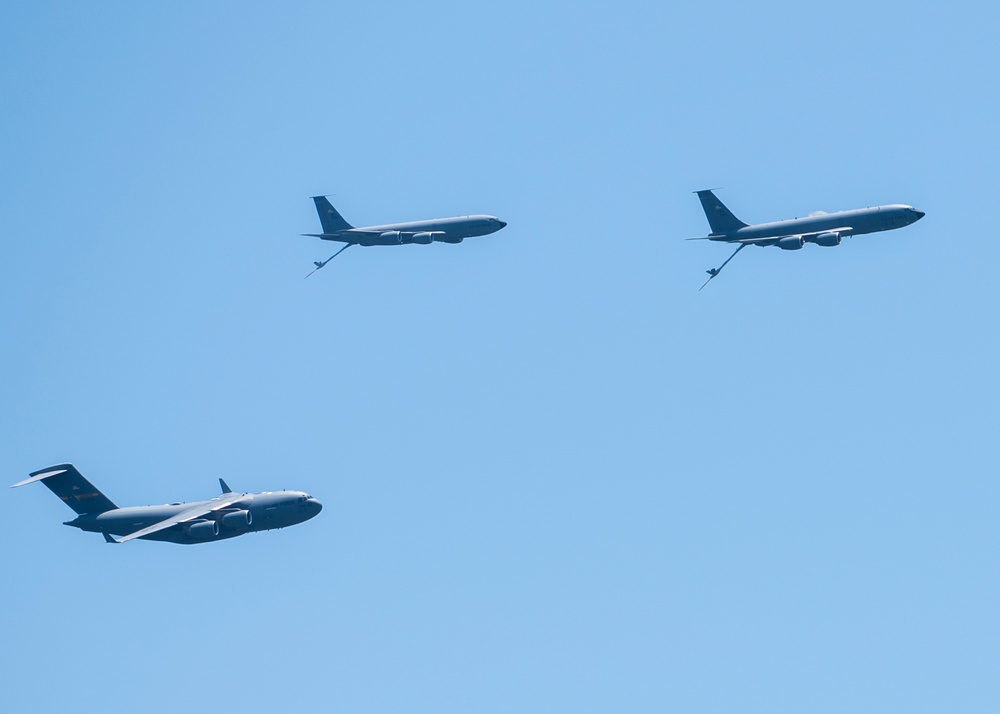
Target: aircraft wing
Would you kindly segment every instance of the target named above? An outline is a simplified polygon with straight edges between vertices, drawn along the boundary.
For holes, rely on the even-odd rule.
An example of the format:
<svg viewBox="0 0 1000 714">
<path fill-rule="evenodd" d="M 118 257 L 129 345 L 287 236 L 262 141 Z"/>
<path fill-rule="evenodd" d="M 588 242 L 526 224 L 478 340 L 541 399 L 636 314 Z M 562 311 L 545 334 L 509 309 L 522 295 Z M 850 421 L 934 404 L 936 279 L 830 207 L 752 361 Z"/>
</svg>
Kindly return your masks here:
<svg viewBox="0 0 1000 714">
<path fill-rule="evenodd" d="M 117 539 L 116 542 L 121 543 L 164 530 L 173 526 L 203 517 L 216 511 L 227 507 L 244 497 L 242 493 L 227 493 L 222 496 L 207 502 L 201 503 L 191 508 L 182 511 L 171 517 Z"/>
<path fill-rule="evenodd" d="M 774 243 L 778 240 L 784 237 L 794 237 L 791 235 L 787 236 L 777 236 L 757 238 L 734 239 L 726 242 L 732 243 L 736 243 L 748 245 L 761 245 L 766 246 Z"/>
<path fill-rule="evenodd" d="M 826 230 L 799 234 L 791 234 L 783 236 L 776 236 L 757 238 L 734 239 L 726 242 L 735 243 L 739 243 L 751 245 L 761 245 L 766 246 L 771 245 L 783 238 L 800 237 L 808 242 L 820 235 L 830 233 L 846 236 L 852 233 L 853 227 L 845 226 Z"/>
<path fill-rule="evenodd" d="M 317 237 L 325 240 L 338 241 L 348 243 L 357 243 L 362 237 L 372 237 L 381 235 L 382 231 L 367 231 L 355 229 L 351 229 L 333 233 L 309 234 L 301 234 L 302 236 L 311 237 Z"/>
</svg>

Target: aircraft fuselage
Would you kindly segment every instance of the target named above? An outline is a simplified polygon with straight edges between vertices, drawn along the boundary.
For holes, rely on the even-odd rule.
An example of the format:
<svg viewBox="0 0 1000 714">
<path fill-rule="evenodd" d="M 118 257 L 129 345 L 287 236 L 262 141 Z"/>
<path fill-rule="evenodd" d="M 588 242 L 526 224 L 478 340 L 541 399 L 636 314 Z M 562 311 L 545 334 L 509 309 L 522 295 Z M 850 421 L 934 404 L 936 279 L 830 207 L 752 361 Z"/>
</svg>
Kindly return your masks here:
<svg viewBox="0 0 1000 714">
<path fill-rule="evenodd" d="M 184 544 L 192 544 L 235 537 L 247 533 L 277 529 L 302 523 L 318 514 L 322 508 L 321 503 L 302 491 L 279 491 L 243 495 L 224 509 L 215 512 L 210 516 L 138 538 Z M 150 526 L 199 505 L 211 508 L 212 500 L 198 502 L 177 503 L 154 506 L 122 507 L 101 513 L 81 515 L 65 524 L 85 531 L 124 536 Z M 191 525 L 214 520 L 218 525 L 216 535 L 213 528 L 190 529 Z"/>
<path fill-rule="evenodd" d="M 866 234 L 902 228 L 923 218 L 925 213 L 905 204 L 892 204 L 831 213 L 817 212 L 801 218 L 751 225 L 740 220 L 717 198 L 711 189 L 696 191 L 712 231 L 705 239 L 713 241 L 739 244 L 731 256 L 717 268 L 708 269 L 709 279 L 702 285 L 703 289 L 745 246 L 754 245 L 761 247 L 775 246 L 783 250 L 798 250 L 811 243 L 826 247 L 840 246 L 843 237 Z"/>
<path fill-rule="evenodd" d="M 924 213 L 904 204 L 891 204 L 881 206 L 830 213 L 817 214 L 805 217 L 746 226 L 731 232 L 709 235 L 710 240 L 728 241 L 754 240 L 799 235 L 814 235 L 826 232 L 837 232 L 842 236 L 859 235 L 895 229 L 910 225 L 923 217 Z"/>
<path fill-rule="evenodd" d="M 466 238 L 491 234 L 503 228 L 507 224 L 493 216 L 484 215 L 467 216 L 388 224 L 347 229 L 330 236 L 323 236 L 325 240 L 348 241 L 364 246 L 385 245 L 395 245 L 418 242 L 434 242 L 457 243 Z"/>
</svg>

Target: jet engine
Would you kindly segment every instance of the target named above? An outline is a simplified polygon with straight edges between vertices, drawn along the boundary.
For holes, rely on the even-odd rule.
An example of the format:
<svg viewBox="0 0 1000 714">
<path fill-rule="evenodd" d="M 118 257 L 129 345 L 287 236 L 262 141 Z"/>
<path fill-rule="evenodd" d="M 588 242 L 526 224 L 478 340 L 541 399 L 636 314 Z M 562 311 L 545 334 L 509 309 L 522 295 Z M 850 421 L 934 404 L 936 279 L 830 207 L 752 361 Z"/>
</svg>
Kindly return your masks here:
<svg viewBox="0 0 1000 714">
<path fill-rule="evenodd" d="M 805 242 L 803 236 L 786 236 L 777 240 L 775 244 L 778 247 L 783 250 L 797 250 L 802 248 Z"/>
<path fill-rule="evenodd" d="M 224 514 L 222 518 L 222 526 L 231 529 L 244 529 L 252 525 L 252 513 L 248 510 L 240 510 Z"/>
<path fill-rule="evenodd" d="M 410 242 L 417 244 L 427 245 L 433 242 L 435 234 L 431 232 L 419 232 L 412 235 Z"/>
<path fill-rule="evenodd" d="M 404 243 L 405 239 L 399 231 L 386 231 L 380 234 L 380 239 L 383 241 L 395 241 L 400 243 Z"/>
<path fill-rule="evenodd" d="M 202 540 L 217 537 L 219 533 L 219 527 L 218 522 L 211 520 L 201 520 L 193 522 L 185 528 L 185 532 L 189 537 Z"/>
<path fill-rule="evenodd" d="M 436 235 L 433 239 L 437 242 L 443 242 L 451 244 L 457 244 L 463 242 L 463 237 L 448 237 L 442 233 L 441 235 Z"/>
<path fill-rule="evenodd" d="M 841 242 L 841 237 L 837 231 L 820 233 L 809 240 L 819 246 L 828 247 L 833 247 L 838 246 Z"/>
</svg>

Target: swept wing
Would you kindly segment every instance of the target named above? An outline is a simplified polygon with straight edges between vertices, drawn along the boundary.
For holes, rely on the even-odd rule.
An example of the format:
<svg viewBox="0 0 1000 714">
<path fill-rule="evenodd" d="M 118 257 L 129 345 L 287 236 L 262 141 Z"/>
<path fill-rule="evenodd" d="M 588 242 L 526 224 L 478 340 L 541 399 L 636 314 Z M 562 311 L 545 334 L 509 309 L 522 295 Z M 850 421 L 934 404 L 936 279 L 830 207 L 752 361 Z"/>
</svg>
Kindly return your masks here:
<svg viewBox="0 0 1000 714">
<path fill-rule="evenodd" d="M 832 229 L 809 233 L 797 234 L 790 234 L 782 236 L 775 236 L 755 238 L 736 238 L 730 239 L 726 242 L 768 246 L 775 243 L 783 238 L 787 238 L 800 237 L 809 243 L 820 235 L 832 233 L 844 236 L 850 235 L 852 231 L 851 227 L 845 226 Z"/>
<path fill-rule="evenodd" d="M 198 519 L 229 506 L 243 498 L 243 493 L 228 493 L 210 501 L 201 503 L 188 509 L 184 510 L 173 516 L 130 534 L 123 536 L 115 541 L 121 543 L 158 532 L 179 524 Z"/>
<path fill-rule="evenodd" d="M 381 235 L 383 231 L 367 231 L 355 229 L 350 229 L 333 233 L 309 234 L 301 234 L 302 236 L 311 237 L 317 237 L 326 240 L 338 241 L 350 243 L 358 243 L 362 238 L 369 237 L 374 238 Z"/>
</svg>

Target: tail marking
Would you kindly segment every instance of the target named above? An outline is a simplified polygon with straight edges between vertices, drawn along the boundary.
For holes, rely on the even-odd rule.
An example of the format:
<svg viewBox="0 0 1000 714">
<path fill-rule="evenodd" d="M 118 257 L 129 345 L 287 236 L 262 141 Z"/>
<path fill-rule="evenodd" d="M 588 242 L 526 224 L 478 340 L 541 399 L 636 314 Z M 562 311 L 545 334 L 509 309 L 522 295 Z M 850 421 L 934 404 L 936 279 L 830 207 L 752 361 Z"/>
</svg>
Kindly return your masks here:
<svg viewBox="0 0 1000 714">
<path fill-rule="evenodd" d="M 734 233 L 741 228 L 746 227 L 747 224 L 738 219 L 714 194 L 712 190 L 703 190 L 696 192 L 701 202 L 713 234 L 724 235 Z"/>
<path fill-rule="evenodd" d="M 79 515 L 95 514 L 117 509 L 117 506 L 84 477 L 72 464 L 61 464 L 29 474 L 29 478 L 11 486 L 15 487 L 38 481 L 43 482 L 46 486 Z"/>
<path fill-rule="evenodd" d="M 322 196 L 315 196 L 313 198 L 320 220 L 324 234 L 335 234 L 343 230 L 348 230 L 354 227 L 346 221 L 332 205 L 326 197 Z"/>
</svg>

